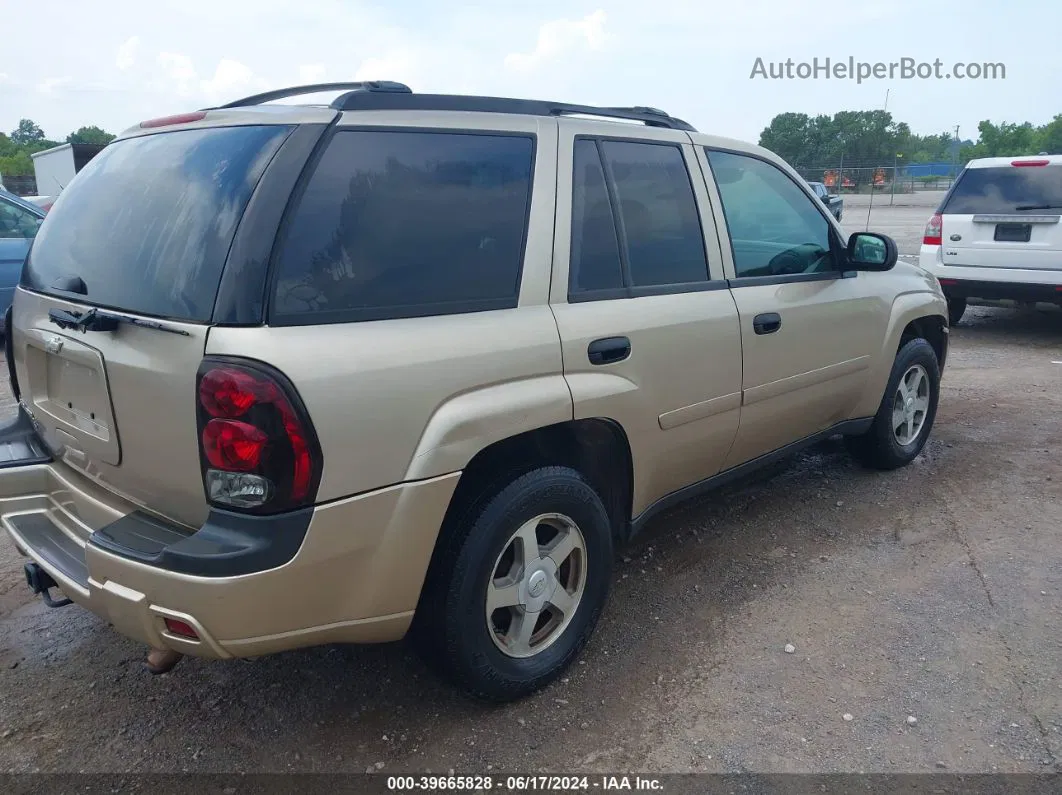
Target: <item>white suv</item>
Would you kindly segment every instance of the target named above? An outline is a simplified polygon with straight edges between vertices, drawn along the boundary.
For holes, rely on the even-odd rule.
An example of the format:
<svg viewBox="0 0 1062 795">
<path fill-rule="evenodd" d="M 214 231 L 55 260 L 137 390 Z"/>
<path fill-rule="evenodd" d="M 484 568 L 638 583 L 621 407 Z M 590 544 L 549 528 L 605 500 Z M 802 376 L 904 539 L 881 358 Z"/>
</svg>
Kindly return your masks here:
<svg viewBox="0 0 1062 795">
<path fill-rule="evenodd" d="M 967 164 L 928 223 L 920 253 L 920 264 L 938 278 L 948 299 L 950 323 L 957 324 L 968 304 L 1005 305 L 1044 303 L 1062 304 L 1062 155 L 1030 157 L 977 159 Z"/>
</svg>

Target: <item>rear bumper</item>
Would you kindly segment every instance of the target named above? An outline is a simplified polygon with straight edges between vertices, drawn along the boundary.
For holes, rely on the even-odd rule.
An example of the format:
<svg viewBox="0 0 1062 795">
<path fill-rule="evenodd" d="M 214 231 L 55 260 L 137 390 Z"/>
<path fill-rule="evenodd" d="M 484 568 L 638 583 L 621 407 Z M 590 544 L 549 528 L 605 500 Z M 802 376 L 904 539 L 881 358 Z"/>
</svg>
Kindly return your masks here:
<svg viewBox="0 0 1062 795">
<path fill-rule="evenodd" d="M 946 296 L 967 298 L 971 303 L 983 302 L 1004 303 L 1041 303 L 1062 304 L 1062 254 L 1059 255 L 1059 270 L 1033 270 L 1017 268 L 952 265 L 944 265 L 941 260 L 941 246 L 923 245 L 920 251 L 920 265 L 934 275 L 939 281 Z"/>
<path fill-rule="evenodd" d="M 102 617 L 123 634 L 154 647 L 210 658 L 246 657 L 328 642 L 386 642 L 403 637 L 410 623 L 440 526 L 459 474 L 390 487 L 287 516 L 273 525 L 277 538 L 268 539 L 259 525 L 250 533 L 247 517 L 216 511 L 198 531 L 172 526 L 137 512 L 63 464 L 34 458 L 19 465 L 10 459 L 0 471 L 0 521 L 20 552 L 47 570 L 68 598 Z M 173 634 L 165 626 L 166 617 L 182 620 L 196 631 L 196 639 Z M 0 453 L 7 437 L 0 430 Z"/>
<path fill-rule="evenodd" d="M 946 297 L 965 298 L 972 302 L 979 301 L 1005 303 L 1043 303 L 1058 304 L 1062 303 L 1062 287 L 1050 284 L 1038 284 L 960 279 L 947 277 L 938 277 Z M 1060 282 L 1062 282 L 1062 274 L 1059 274 Z"/>
</svg>

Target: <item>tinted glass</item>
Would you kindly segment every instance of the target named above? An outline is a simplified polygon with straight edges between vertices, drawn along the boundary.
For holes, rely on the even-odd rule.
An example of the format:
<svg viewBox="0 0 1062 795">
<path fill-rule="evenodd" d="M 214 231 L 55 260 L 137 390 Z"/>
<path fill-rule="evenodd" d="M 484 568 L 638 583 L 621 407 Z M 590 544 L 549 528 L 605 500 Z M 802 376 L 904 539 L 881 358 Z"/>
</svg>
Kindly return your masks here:
<svg viewBox="0 0 1062 795">
<path fill-rule="evenodd" d="M 88 292 L 77 300 L 137 313 L 202 322 L 210 320 L 227 251 L 251 194 L 267 163 L 291 128 L 276 125 L 183 130 L 116 141 L 91 160 L 59 196 L 40 229 L 23 276 L 23 285 L 47 293 L 59 277 L 80 276 Z"/>
<path fill-rule="evenodd" d="M 779 168 L 760 159 L 731 153 L 707 150 L 707 154 L 721 197 L 738 277 L 791 275 L 832 271 L 838 267 L 831 246 L 830 226 L 815 201 Z"/>
<path fill-rule="evenodd" d="M 272 307 L 273 315 L 299 322 L 337 322 L 496 309 L 516 306 L 530 196 L 534 141 L 530 137 L 477 134 L 347 130 L 334 135 L 298 203 L 279 253 L 277 284 Z"/>
<path fill-rule="evenodd" d="M 681 284 L 703 282 L 709 278 L 703 238 L 691 183 L 680 148 L 676 146 L 612 141 L 604 141 L 601 146 L 613 179 L 626 239 L 631 280 L 634 287 Z"/>
<path fill-rule="evenodd" d="M 967 169 L 959 179 L 943 211 L 950 214 L 1000 214 L 1062 209 L 1062 166 L 1049 165 L 1037 167 L 1015 167 L 1011 166 Z"/>
<path fill-rule="evenodd" d="M 0 198 L 0 239 L 33 239 L 37 233 L 41 223 L 41 219 L 30 211 L 13 203 Z"/>
<path fill-rule="evenodd" d="M 623 288 L 623 280 L 617 235 L 601 162 L 596 143 L 590 140 L 576 140 L 574 151 L 570 283 L 573 290 L 579 291 Z"/>
</svg>

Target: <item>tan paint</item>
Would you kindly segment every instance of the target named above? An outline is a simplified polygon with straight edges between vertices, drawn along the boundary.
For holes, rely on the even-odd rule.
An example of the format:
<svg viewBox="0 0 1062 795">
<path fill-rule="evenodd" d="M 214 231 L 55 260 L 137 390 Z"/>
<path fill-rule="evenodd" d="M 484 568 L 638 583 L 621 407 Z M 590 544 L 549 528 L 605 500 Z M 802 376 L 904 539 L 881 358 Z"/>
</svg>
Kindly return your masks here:
<svg viewBox="0 0 1062 795">
<path fill-rule="evenodd" d="M 573 141 L 580 134 L 639 138 L 680 144 L 692 177 L 711 278 L 718 284 L 735 274 L 718 192 L 700 147 L 707 144 L 759 154 L 795 174 L 766 150 L 704 135 L 594 121 L 464 113 L 377 112 L 342 113 L 341 126 L 399 126 L 527 132 L 538 136 L 530 226 L 518 308 L 485 313 L 295 328 L 212 328 L 178 323 L 188 337 L 123 326 L 115 334 L 65 335 L 47 320 L 48 309 L 74 305 L 18 290 L 14 313 L 15 365 L 30 408 L 64 458 L 52 464 L 0 471 L 0 520 L 19 549 L 40 560 L 9 521 L 16 513 L 45 513 L 59 530 L 85 548 L 90 580 L 85 588 L 48 569 L 73 600 L 104 617 L 120 631 L 153 646 L 205 657 L 249 656 L 319 643 L 389 641 L 401 637 L 409 626 L 443 519 L 463 468 L 480 450 L 511 435 L 576 418 L 608 418 L 620 424 L 631 444 L 634 467 L 633 514 L 681 488 L 846 419 L 874 415 L 904 328 L 914 318 L 947 316 L 938 283 L 924 271 L 902 264 L 887 274 L 861 273 L 853 278 L 568 304 Z M 209 578 L 170 573 L 85 545 L 92 532 L 139 507 L 196 528 L 206 515 L 196 439 L 194 377 L 203 353 L 249 357 L 273 364 L 295 383 L 320 437 L 325 463 L 316 508 L 304 542 L 292 561 L 267 571 L 237 577 Z M 331 119 L 330 109 L 213 111 L 193 127 L 254 122 L 291 123 Z M 590 365 L 586 346 L 597 338 L 627 335 L 633 350 L 628 360 L 607 366 Z M 780 313 L 784 325 L 776 335 L 753 335 L 752 317 L 768 311 Z M 69 372 L 42 354 L 54 336 L 63 337 Z M 165 616 L 190 623 L 201 637 L 192 641 L 165 631 Z"/>
</svg>

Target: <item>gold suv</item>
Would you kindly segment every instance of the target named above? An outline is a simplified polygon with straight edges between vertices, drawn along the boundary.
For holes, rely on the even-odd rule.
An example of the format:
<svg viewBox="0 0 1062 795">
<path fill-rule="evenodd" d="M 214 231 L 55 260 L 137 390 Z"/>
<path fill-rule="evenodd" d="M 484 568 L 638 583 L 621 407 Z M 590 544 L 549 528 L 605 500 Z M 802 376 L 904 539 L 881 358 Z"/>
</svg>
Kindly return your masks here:
<svg viewBox="0 0 1062 795">
<path fill-rule="evenodd" d="M 253 656 L 320 643 L 393 641 L 409 634 L 464 690 L 491 700 L 515 699 L 555 679 L 584 647 L 605 607 L 614 552 L 660 511 L 829 435 L 844 434 L 861 462 L 887 470 L 918 456 L 932 428 L 948 339 L 946 302 L 933 275 L 901 262 L 889 237 L 861 232 L 848 239 L 802 179 L 778 157 L 758 147 L 698 133 L 685 122 L 653 108 L 599 108 L 526 100 L 415 94 L 399 83 L 320 84 L 268 93 L 209 110 L 142 122 L 108 146 L 63 191 L 36 236 L 7 323 L 7 361 L 20 406 L 18 419 L 0 433 L 0 520 L 26 562 L 28 584 L 54 606 L 71 600 L 156 650 L 220 659 Z M 330 105 L 276 105 L 271 101 L 325 90 L 340 94 Z"/>
</svg>

